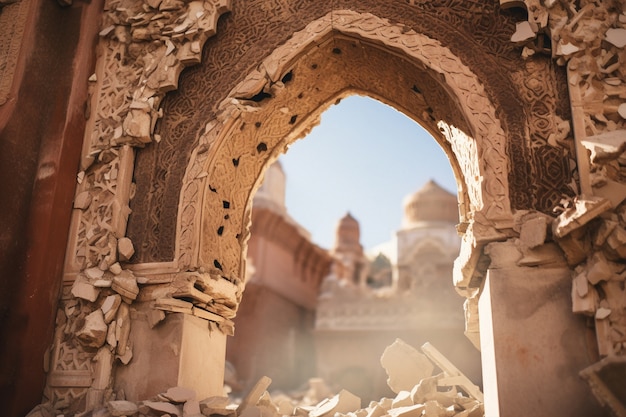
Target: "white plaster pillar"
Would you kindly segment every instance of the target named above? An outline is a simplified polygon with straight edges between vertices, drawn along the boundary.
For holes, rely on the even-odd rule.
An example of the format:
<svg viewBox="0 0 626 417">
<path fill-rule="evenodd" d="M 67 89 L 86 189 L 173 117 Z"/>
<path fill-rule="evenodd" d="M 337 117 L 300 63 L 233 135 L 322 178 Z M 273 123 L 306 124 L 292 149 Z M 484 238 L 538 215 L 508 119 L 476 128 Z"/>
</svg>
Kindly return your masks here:
<svg viewBox="0 0 626 417">
<path fill-rule="evenodd" d="M 485 415 L 489 417 L 556 416 L 581 417 L 608 415 L 597 402 L 583 380 L 577 373 L 597 360 L 593 335 L 585 324 L 585 319 L 572 313 L 571 300 L 571 274 L 567 266 L 547 267 L 520 267 L 514 266 L 493 266 L 487 272 L 485 284 L 479 299 L 480 333 L 485 401 Z"/>
<path fill-rule="evenodd" d="M 116 391 L 123 389 L 127 399 L 134 401 L 145 400 L 165 391 L 171 387 L 180 386 L 194 390 L 198 400 L 213 396 L 223 396 L 226 343 L 226 335 L 217 329 L 211 329 L 208 321 L 192 315 L 181 313 L 168 313 L 165 319 L 151 329 L 145 313 L 150 307 L 143 304 L 132 313 L 130 337 L 133 355 L 127 366 L 118 366 L 115 375 L 114 387 Z"/>
</svg>

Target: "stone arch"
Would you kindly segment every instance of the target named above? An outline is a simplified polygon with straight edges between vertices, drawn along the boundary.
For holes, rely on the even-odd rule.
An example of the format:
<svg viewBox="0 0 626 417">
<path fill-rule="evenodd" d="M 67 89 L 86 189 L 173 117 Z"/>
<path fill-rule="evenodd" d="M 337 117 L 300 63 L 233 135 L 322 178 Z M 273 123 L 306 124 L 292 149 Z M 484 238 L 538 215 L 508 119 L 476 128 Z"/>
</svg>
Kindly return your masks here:
<svg viewBox="0 0 626 417">
<path fill-rule="evenodd" d="M 393 95 L 374 97 L 395 106 L 423 124 L 443 146 L 451 160 L 458 181 L 462 222 L 471 223 L 479 215 L 493 224 L 505 226 L 511 223 L 507 174 L 509 169 L 505 148 L 505 135 L 492 104 L 475 74 L 448 49 L 435 40 L 371 14 L 344 10 L 336 10 L 309 24 L 278 48 L 229 93 L 219 106 L 217 117 L 209 122 L 194 151 L 186 171 L 181 192 L 177 239 L 177 258 L 179 267 L 185 269 L 202 267 L 233 281 L 242 276 L 245 266 L 243 261 L 252 193 L 265 167 L 294 140 L 302 136 L 325 107 L 338 98 L 350 93 L 372 94 L 338 82 L 334 90 L 310 109 L 304 121 L 287 104 L 299 100 L 290 90 L 289 84 L 299 62 L 324 46 L 346 41 L 383 49 L 406 60 L 408 64 L 432 77 L 453 100 L 460 116 L 451 121 L 422 119 L 411 110 L 394 101 Z M 274 130 L 264 132 L 265 138 L 258 139 L 258 129 L 271 122 Z M 331 53 L 342 54 L 341 47 L 331 47 Z M 264 94 L 269 98 L 256 104 Z"/>
</svg>

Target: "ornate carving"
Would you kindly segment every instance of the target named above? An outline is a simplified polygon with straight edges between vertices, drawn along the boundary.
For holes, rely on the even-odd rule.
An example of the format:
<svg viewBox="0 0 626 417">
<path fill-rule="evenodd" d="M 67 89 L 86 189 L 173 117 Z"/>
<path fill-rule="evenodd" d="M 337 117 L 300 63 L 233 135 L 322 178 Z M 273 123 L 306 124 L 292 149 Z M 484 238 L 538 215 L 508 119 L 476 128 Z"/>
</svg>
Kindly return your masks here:
<svg viewBox="0 0 626 417">
<path fill-rule="evenodd" d="M 507 171 L 503 132 L 479 82 L 450 52 L 435 41 L 369 14 L 361 14 L 349 11 L 336 11 L 308 25 L 278 48 L 247 78 L 231 91 L 230 98 L 223 100 L 217 122 L 210 123 L 210 130 L 201 139 L 199 150 L 209 149 L 210 156 L 203 156 L 202 160 L 210 165 L 203 166 L 192 159 L 181 197 L 184 203 L 181 213 L 194 213 L 186 217 L 179 234 L 185 242 L 194 230 L 198 240 L 198 213 L 198 199 L 204 199 L 203 211 L 212 215 L 203 217 L 202 236 L 206 237 L 201 245 L 193 244 L 180 248 L 179 257 L 192 260 L 197 256 L 193 253 L 184 253 L 185 249 L 200 249 L 200 264 L 216 267 L 225 277 L 238 277 L 243 264 L 241 255 L 247 232 L 246 217 L 236 213 L 245 213 L 251 189 L 268 157 L 259 148 L 263 143 L 263 149 L 282 151 L 282 138 L 288 138 L 293 128 L 294 114 L 286 107 L 291 93 L 281 80 L 287 73 L 300 74 L 294 67 L 301 55 L 313 44 L 320 45 L 334 31 L 363 40 L 373 41 L 412 57 L 431 72 L 442 75 L 449 89 L 455 93 L 472 132 L 478 143 L 475 148 L 452 145 L 458 159 L 468 162 L 461 165 L 465 177 L 481 178 L 483 182 L 468 181 L 472 210 L 484 210 L 485 216 L 492 221 L 507 221 L 509 214 L 506 180 L 499 174 Z M 255 104 L 252 99 L 263 91 L 272 97 L 259 105 Z M 196 177 L 199 172 L 208 174 L 202 187 Z M 478 154 L 484 156 L 478 164 Z M 473 143 L 474 139 L 466 136 L 467 140 Z M 269 132 L 262 129 L 270 125 Z M 226 209 L 223 202 L 229 203 Z M 200 189 L 204 195 L 197 194 Z"/>
</svg>

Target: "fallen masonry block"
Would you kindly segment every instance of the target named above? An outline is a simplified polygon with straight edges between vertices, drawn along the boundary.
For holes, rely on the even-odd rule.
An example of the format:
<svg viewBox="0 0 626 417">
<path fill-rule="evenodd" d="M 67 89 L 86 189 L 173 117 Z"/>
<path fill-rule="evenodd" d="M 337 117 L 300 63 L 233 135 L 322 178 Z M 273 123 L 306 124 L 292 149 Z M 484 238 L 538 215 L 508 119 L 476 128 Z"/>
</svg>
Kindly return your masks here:
<svg viewBox="0 0 626 417">
<path fill-rule="evenodd" d="M 168 389 L 164 394 L 160 394 L 168 400 L 174 403 L 183 403 L 187 401 L 196 399 L 196 391 L 183 387 L 178 386 L 174 387 Z"/>
<path fill-rule="evenodd" d="M 449 386 L 456 385 L 469 395 L 481 402 L 483 402 L 483 394 L 475 384 L 474 384 L 463 374 L 444 356 L 433 346 L 427 342 L 421 348 L 428 358 L 436 364 L 446 375 L 447 382 L 445 378 L 440 379 L 438 383 L 440 385 Z"/>
<path fill-rule="evenodd" d="M 401 391 L 409 391 L 423 379 L 431 376 L 434 369 L 433 364 L 429 361 L 427 357 L 418 352 L 417 350 L 400 339 L 396 339 L 393 344 L 387 347 L 383 353 L 380 360 L 381 364 L 386 371 L 388 376 L 387 383 L 391 390 L 397 394 Z"/>
<path fill-rule="evenodd" d="M 106 405 L 108 410 L 111 415 L 116 417 L 121 416 L 127 416 L 132 415 L 138 412 L 138 406 L 133 402 L 121 400 L 116 401 L 109 401 Z"/>
</svg>

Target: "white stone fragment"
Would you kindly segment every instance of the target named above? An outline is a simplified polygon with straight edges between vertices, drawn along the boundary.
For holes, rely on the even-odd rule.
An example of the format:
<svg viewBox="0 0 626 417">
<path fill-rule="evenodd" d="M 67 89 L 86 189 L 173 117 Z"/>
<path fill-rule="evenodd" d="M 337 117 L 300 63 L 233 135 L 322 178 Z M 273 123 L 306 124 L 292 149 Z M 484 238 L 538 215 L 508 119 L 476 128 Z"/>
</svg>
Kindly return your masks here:
<svg viewBox="0 0 626 417">
<path fill-rule="evenodd" d="M 76 334 L 77 338 L 84 346 L 98 348 L 104 344 L 106 337 L 108 328 L 106 324 L 101 310 L 99 308 L 85 317 L 85 321 L 83 326 Z"/>
<path fill-rule="evenodd" d="M 99 294 L 99 290 L 92 285 L 85 277 L 79 275 L 75 280 L 72 286 L 71 292 L 73 296 L 79 298 L 94 302 L 97 298 Z"/>
<path fill-rule="evenodd" d="M 409 391 L 424 378 L 431 376 L 434 369 L 434 366 L 427 357 L 400 339 L 396 339 L 394 343 L 386 348 L 381 357 L 381 364 L 386 371 L 388 376 L 387 385 L 397 394 L 403 390 Z"/>
<path fill-rule="evenodd" d="M 515 33 L 511 36 L 511 41 L 515 43 L 524 43 L 536 37 L 536 30 L 534 30 L 533 25 L 528 21 L 524 21 L 516 23 L 516 29 Z"/>
<path fill-rule="evenodd" d="M 351 411 L 359 409 L 361 406 L 361 399 L 355 395 L 346 390 L 341 390 L 338 394 L 331 398 L 322 401 L 309 413 L 309 417 L 331 417 L 335 415 L 335 413 L 347 413 Z"/>
<path fill-rule="evenodd" d="M 595 318 L 599 320 L 602 320 L 608 317 L 611 313 L 611 309 L 601 307 L 596 310 Z"/>
<path fill-rule="evenodd" d="M 618 106 L 618 112 L 620 116 L 624 119 L 626 119 L 626 103 L 623 103 Z"/>
<path fill-rule="evenodd" d="M 126 237 L 122 237 L 124 238 L 119 239 L 117 243 L 118 254 L 121 261 L 128 261 L 132 257 L 135 252 L 134 247 L 131 240 Z"/>
<path fill-rule="evenodd" d="M 611 28 L 607 30 L 605 36 L 605 40 L 615 46 L 619 48 L 624 48 L 626 45 L 626 29 L 620 28 Z"/>
</svg>

